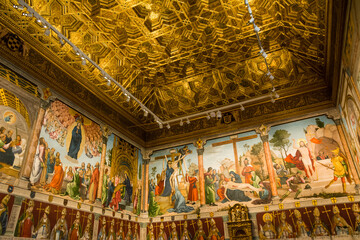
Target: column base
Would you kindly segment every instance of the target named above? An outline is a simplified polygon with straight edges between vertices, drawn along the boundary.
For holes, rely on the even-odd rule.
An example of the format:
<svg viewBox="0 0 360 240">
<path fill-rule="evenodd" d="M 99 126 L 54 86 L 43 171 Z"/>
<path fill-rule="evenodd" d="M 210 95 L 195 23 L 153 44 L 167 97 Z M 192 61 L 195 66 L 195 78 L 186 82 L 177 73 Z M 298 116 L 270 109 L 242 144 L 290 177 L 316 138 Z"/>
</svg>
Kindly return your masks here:
<svg viewBox="0 0 360 240">
<path fill-rule="evenodd" d="M 279 196 L 273 196 L 272 199 L 272 204 L 279 204 L 280 203 L 280 199 Z"/>
<path fill-rule="evenodd" d="M 148 212 L 147 211 L 145 212 L 141 212 L 139 217 L 142 218 L 148 218 Z"/>
</svg>

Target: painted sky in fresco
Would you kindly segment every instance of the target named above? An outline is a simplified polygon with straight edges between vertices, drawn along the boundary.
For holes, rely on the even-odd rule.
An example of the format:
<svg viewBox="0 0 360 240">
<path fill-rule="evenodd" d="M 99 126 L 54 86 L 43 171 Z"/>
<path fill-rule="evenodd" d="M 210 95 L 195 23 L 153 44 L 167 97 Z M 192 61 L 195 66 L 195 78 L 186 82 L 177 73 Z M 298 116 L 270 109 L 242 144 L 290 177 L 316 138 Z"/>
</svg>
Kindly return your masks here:
<svg viewBox="0 0 360 240">
<path fill-rule="evenodd" d="M 294 137 L 295 141 L 296 141 L 301 138 L 306 139 L 304 129 L 305 129 L 310 125 L 316 125 L 316 123 L 315 119 L 318 118 L 323 122 L 324 122 L 325 126 L 328 124 L 335 124 L 333 120 L 328 118 L 325 116 L 317 116 L 319 117 L 315 117 L 302 120 L 290 123 L 274 126 L 271 127 L 269 134 L 269 141 L 272 139 L 273 135 L 276 131 L 277 130 L 283 129 L 288 131 L 291 135 L 290 135 L 289 139 L 292 145 L 292 140 Z M 270 147 L 273 152 L 279 157 L 281 157 L 281 153 L 273 148 L 272 147 L 270 143 Z M 292 148 L 291 144 L 288 154 L 294 155 L 296 152 L 296 150 Z"/>
<path fill-rule="evenodd" d="M 65 157 L 67 154 L 66 144 L 62 147 L 57 141 L 50 138 L 49 134 L 45 132 L 45 127 L 42 127 L 40 135 L 40 137 L 43 137 L 48 144 L 48 146 L 51 150 L 51 148 L 55 148 L 55 153 L 58 152 L 60 153 L 60 159 L 64 166 L 71 166 L 73 167 L 80 166 L 82 162 L 85 162 L 85 164 L 90 163 L 91 165 L 95 165 L 97 161 L 98 162 L 100 163 L 101 158 L 100 156 L 91 158 L 87 157 L 84 151 L 83 151 L 81 155 L 78 159 L 78 164 L 68 161 Z"/>
</svg>

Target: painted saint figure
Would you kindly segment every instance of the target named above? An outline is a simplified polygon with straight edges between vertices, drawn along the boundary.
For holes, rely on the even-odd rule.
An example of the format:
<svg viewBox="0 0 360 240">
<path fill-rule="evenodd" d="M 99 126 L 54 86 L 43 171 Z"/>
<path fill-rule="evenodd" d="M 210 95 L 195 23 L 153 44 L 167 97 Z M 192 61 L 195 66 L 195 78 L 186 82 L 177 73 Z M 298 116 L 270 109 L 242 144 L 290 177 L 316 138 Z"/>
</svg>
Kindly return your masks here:
<svg viewBox="0 0 360 240">
<path fill-rule="evenodd" d="M 140 239 L 138 233 L 138 226 L 135 222 L 134 226 L 135 225 L 133 232 L 133 236 L 132 240 L 139 240 Z"/>
<path fill-rule="evenodd" d="M 294 214 L 296 218 L 295 228 L 296 230 L 296 237 L 299 238 L 304 237 L 308 237 L 309 231 L 309 230 L 306 224 L 302 219 L 302 216 L 299 210 L 295 209 L 294 212 Z"/>
<path fill-rule="evenodd" d="M 60 219 L 58 219 L 58 220 L 51 232 L 50 239 L 59 240 L 67 240 L 68 238 L 68 230 L 66 218 L 66 208 L 63 208 Z"/>
<path fill-rule="evenodd" d="M 360 210 L 359 205 L 358 203 L 354 203 L 352 206 L 352 210 L 355 217 L 355 223 L 354 234 L 356 235 L 360 235 Z"/>
<path fill-rule="evenodd" d="M 30 181 L 31 185 L 33 185 L 37 184 L 40 180 L 41 174 L 43 170 L 45 155 L 46 143 L 43 137 L 42 136 L 39 140 L 39 145 L 38 145 L 34 161 L 33 163 L 31 172 L 30 177 Z"/>
<path fill-rule="evenodd" d="M 206 235 L 204 230 L 203 229 L 203 224 L 201 220 L 202 219 L 198 219 L 197 224 L 198 227 L 196 233 L 195 231 L 194 240 L 204 240 L 206 239 Z"/>
<path fill-rule="evenodd" d="M 128 222 L 128 229 L 127 234 L 125 238 L 127 240 L 132 240 L 133 235 L 132 237 L 131 227 L 131 223 L 129 222 Z"/>
<path fill-rule="evenodd" d="M 56 158 L 55 163 L 56 161 L 55 168 L 55 172 L 51 181 L 50 184 L 45 185 L 44 188 L 45 190 L 50 192 L 54 194 L 59 194 L 61 190 L 62 185 L 65 172 L 64 174 L 64 172 L 60 158 L 60 154 L 58 151 L 56 154 Z"/>
<path fill-rule="evenodd" d="M 155 237 L 153 229 L 153 225 L 154 224 L 150 223 L 149 228 L 147 235 L 147 239 L 145 240 L 155 240 Z"/>
<path fill-rule="evenodd" d="M 210 223 L 210 228 L 208 236 L 208 240 L 223 240 L 224 238 L 224 236 L 221 236 L 221 234 L 216 225 L 215 219 L 211 218 Z"/>
<path fill-rule="evenodd" d="M 114 227 L 115 227 L 115 221 L 116 220 L 112 219 L 110 229 L 108 235 L 107 240 L 116 240 L 116 235 Z"/>
<path fill-rule="evenodd" d="M 8 203 L 10 199 L 10 195 L 6 195 L 1 201 L 0 206 L 0 235 L 4 235 L 5 234 L 8 222 Z"/>
<path fill-rule="evenodd" d="M 180 240 L 191 240 L 192 238 L 190 232 L 188 230 L 187 220 L 186 222 L 185 220 L 183 224 L 184 228 L 183 226 L 183 231 L 181 235 Z"/>
<path fill-rule="evenodd" d="M 179 239 L 178 236 L 176 228 L 176 226 L 175 222 L 172 222 L 171 226 L 171 230 L 169 236 L 169 240 L 177 240 Z"/>
<path fill-rule="evenodd" d="M 330 234 L 326 226 L 321 220 L 320 216 L 320 212 L 318 208 L 316 206 L 315 209 L 313 211 L 314 218 L 314 222 L 311 231 L 311 235 L 312 237 L 325 236 L 329 236 Z"/>
<path fill-rule="evenodd" d="M 344 218 L 340 216 L 340 212 L 338 207 L 337 206 L 333 206 L 333 211 L 332 226 L 331 230 L 332 234 L 337 235 L 352 235 L 353 230 L 351 226 L 348 224 Z"/>
<path fill-rule="evenodd" d="M 76 240 L 80 238 L 81 234 L 81 226 L 80 217 L 80 213 L 79 210 L 76 214 L 76 218 L 73 223 L 70 229 L 69 234 L 69 240 Z"/>
<path fill-rule="evenodd" d="M 268 239 L 272 239 L 276 238 L 276 231 L 274 226 L 272 222 L 273 220 L 273 218 L 271 214 L 269 213 L 265 213 L 263 216 L 263 220 L 265 224 L 262 226 L 260 226 L 259 237 L 261 240 Z"/>
<path fill-rule="evenodd" d="M 87 218 L 87 221 L 86 226 L 84 230 L 83 234 L 81 238 L 81 240 L 90 240 L 92 239 L 93 231 L 93 223 L 92 218 L 93 220 L 93 215 L 91 214 L 89 214 Z"/>
<path fill-rule="evenodd" d="M 298 170 L 296 174 L 288 179 L 286 182 L 289 188 L 289 190 L 282 196 L 280 200 L 281 202 L 284 201 L 285 198 L 289 196 L 291 192 L 294 192 L 295 194 L 294 199 L 298 199 L 298 197 L 302 191 L 302 189 L 300 185 L 301 184 L 305 183 L 305 181 L 302 177 L 301 175 L 301 171 Z"/>
<path fill-rule="evenodd" d="M 92 176 L 90 181 L 89 192 L 88 190 L 89 199 L 90 203 L 94 203 L 96 199 L 97 195 L 97 193 L 99 182 L 100 175 L 99 168 L 99 163 L 98 161 L 95 165 L 95 168 L 92 174 Z"/>
<path fill-rule="evenodd" d="M 117 234 L 117 240 L 125 240 L 125 234 L 123 230 L 123 221 L 121 221 L 120 224 L 120 228 Z"/>
<path fill-rule="evenodd" d="M 47 206 L 44 211 L 44 213 L 37 226 L 34 231 L 33 236 L 37 239 L 49 239 L 51 230 L 50 227 L 50 218 L 49 220 L 48 215 L 50 212 L 50 206 Z"/>
<path fill-rule="evenodd" d="M 28 203 L 27 209 L 25 211 L 19 219 L 17 224 L 15 232 L 15 236 L 22 237 L 31 238 L 32 236 L 34 225 L 34 219 L 33 215 L 34 201 L 32 200 L 31 199 Z"/>
<path fill-rule="evenodd" d="M 164 225 L 162 221 L 159 227 L 160 228 L 159 233 L 157 239 L 158 240 L 168 240 L 167 236 L 164 230 Z"/>
<path fill-rule="evenodd" d="M 280 222 L 278 229 L 278 238 L 281 239 L 285 239 L 292 238 L 293 233 L 293 229 L 291 225 L 290 224 L 286 222 L 286 215 L 284 210 L 282 213 L 281 211 Z"/>
<path fill-rule="evenodd" d="M 250 163 L 250 161 L 246 158 L 245 157 L 244 163 L 245 167 L 243 169 L 241 174 L 245 177 L 245 183 L 250 183 L 251 181 L 251 176 L 252 178 L 251 173 L 256 170 L 254 168 Z"/>
<path fill-rule="evenodd" d="M 102 225 L 100 231 L 98 235 L 98 240 L 106 240 L 107 238 L 107 231 L 106 226 L 107 228 L 106 224 L 107 225 L 106 219 L 104 216 L 102 219 L 102 223 L 101 221 Z"/>
<path fill-rule="evenodd" d="M 186 175 L 186 181 L 189 182 L 188 199 L 187 199 L 189 204 L 190 203 L 195 204 L 198 199 L 198 192 L 196 184 L 197 180 L 196 176 L 194 176 L 190 177 L 187 173 Z"/>
</svg>

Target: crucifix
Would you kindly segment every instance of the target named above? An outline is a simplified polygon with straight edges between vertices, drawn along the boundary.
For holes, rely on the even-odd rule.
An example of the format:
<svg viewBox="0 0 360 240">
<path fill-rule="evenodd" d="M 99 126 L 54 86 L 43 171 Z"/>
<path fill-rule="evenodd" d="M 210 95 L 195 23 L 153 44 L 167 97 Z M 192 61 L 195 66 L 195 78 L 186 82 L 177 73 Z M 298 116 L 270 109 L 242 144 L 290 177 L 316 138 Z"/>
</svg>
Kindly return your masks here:
<svg viewBox="0 0 360 240">
<path fill-rule="evenodd" d="M 87 216 L 91 213 L 87 214 L 86 214 L 84 211 L 82 216 L 81 214 L 82 220 L 82 226 L 84 226 L 85 219 L 87 219 Z M 85 227 L 86 227 L 86 226 L 85 225 Z"/>
<path fill-rule="evenodd" d="M 349 210 L 351 210 L 351 208 L 346 206 L 346 203 L 344 203 L 344 206 L 346 207 L 342 208 L 342 210 L 346 210 L 347 214 L 351 224 L 351 225 L 354 230 L 354 224 L 353 226 L 352 220 L 348 211 Z"/>
<path fill-rule="evenodd" d="M 326 206 L 322 206 L 324 207 L 324 211 L 322 211 L 322 213 L 326 213 L 327 216 L 330 223 L 332 222 L 330 217 L 328 213 L 332 211 L 327 209 L 326 210 Z"/>
<path fill-rule="evenodd" d="M 181 230 L 183 225 L 184 225 L 184 222 L 186 221 L 182 222 L 181 221 L 175 225 L 180 225 L 180 233 L 184 232 Z"/>
<path fill-rule="evenodd" d="M 57 210 L 53 211 L 56 212 L 56 218 L 59 219 L 58 214 L 62 212 L 62 210 L 59 210 L 59 206 L 57 206 Z"/>
<path fill-rule="evenodd" d="M 309 220 L 311 224 L 312 225 L 313 225 L 312 220 L 311 216 L 310 218 L 310 213 L 312 213 L 312 211 L 308 210 L 307 209 L 305 206 L 305 212 L 303 213 L 307 214 Z"/>
<path fill-rule="evenodd" d="M 205 221 L 205 222 L 207 226 L 208 232 L 210 230 L 209 225 L 210 221 L 208 217 Z"/>
<path fill-rule="evenodd" d="M 45 211 L 45 208 L 42 208 L 42 203 L 41 201 L 39 205 L 41 205 L 37 208 L 35 209 L 38 210 L 38 214 L 40 220 L 41 217 L 41 213 L 44 209 Z"/>
<path fill-rule="evenodd" d="M 277 212 L 273 211 L 272 214 L 274 217 L 274 219 L 277 219 L 279 224 L 280 224 L 279 215 L 281 215 L 281 213 L 276 211 Z"/>
<path fill-rule="evenodd" d="M 193 227 L 194 231 L 195 232 L 196 232 L 196 228 L 195 227 L 196 224 L 192 219 L 190 225 Z M 200 219 L 200 221 L 201 221 L 201 220 Z"/>
<path fill-rule="evenodd" d="M 70 224 L 74 223 L 73 222 L 73 216 L 77 215 L 76 214 L 76 212 L 75 214 L 73 209 L 72 208 L 71 213 L 68 214 L 71 216 L 70 219 Z"/>
<path fill-rule="evenodd" d="M 171 232 L 171 223 L 169 221 L 166 225 L 167 229 L 168 228 L 170 234 Z"/>
<path fill-rule="evenodd" d="M 223 141 L 221 142 L 214 143 L 213 142 L 212 147 L 220 146 L 233 143 L 233 147 L 235 160 L 236 173 L 240 175 L 241 174 L 240 169 L 240 165 L 238 156 L 236 143 L 242 141 L 253 139 L 258 137 L 256 134 L 254 135 L 252 135 L 244 137 L 238 138 L 238 136 L 237 135 L 233 136 L 230 137 L 230 140 Z"/>
</svg>

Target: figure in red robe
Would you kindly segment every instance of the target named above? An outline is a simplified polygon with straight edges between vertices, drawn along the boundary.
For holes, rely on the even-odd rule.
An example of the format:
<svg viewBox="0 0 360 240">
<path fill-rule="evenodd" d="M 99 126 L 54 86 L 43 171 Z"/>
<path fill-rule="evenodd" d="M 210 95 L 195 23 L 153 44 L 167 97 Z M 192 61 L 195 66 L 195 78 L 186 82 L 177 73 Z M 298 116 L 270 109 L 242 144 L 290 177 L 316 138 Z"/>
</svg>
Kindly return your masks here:
<svg viewBox="0 0 360 240">
<path fill-rule="evenodd" d="M 157 176 L 157 186 L 155 188 L 155 196 L 157 196 L 161 195 L 164 189 L 165 171 L 162 171 L 161 176 L 159 173 Z"/>
<path fill-rule="evenodd" d="M 15 230 L 15 236 L 22 237 L 31 238 L 34 226 L 33 210 L 34 206 L 34 201 L 32 200 L 31 199 L 28 203 L 28 205 L 26 210 L 19 219 Z"/>
<path fill-rule="evenodd" d="M 90 203 L 94 203 L 96 199 L 97 195 L 98 188 L 99 182 L 99 174 L 100 176 L 99 167 L 99 163 L 98 161 L 95 165 L 95 169 L 94 170 L 90 181 L 89 190 L 89 197 Z"/>
<path fill-rule="evenodd" d="M 224 200 L 226 196 L 225 195 L 225 186 L 226 182 L 228 182 L 231 180 L 227 178 L 226 179 L 224 174 L 220 174 L 220 176 L 219 187 L 217 191 L 217 195 L 219 196 L 219 201 L 223 201 Z"/>
<path fill-rule="evenodd" d="M 245 157 L 244 164 L 245 166 L 242 171 L 242 174 L 245 178 L 245 183 L 246 183 L 250 184 L 251 182 L 251 177 L 252 179 L 251 172 L 256 170 L 254 168 L 251 164 L 250 164 L 248 159 L 246 158 Z"/>
<path fill-rule="evenodd" d="M 64 177 L 64 173 L 65 174 L 62 167 L 60 159 L 60 155 L 58 152 L 56 155 L 56 164 L 54 168 L 54 174 L 52 179 L 50 183 L 44 186 L 44 189 L 53 193 L 54 194 L 60 194 L 61 189 Z"/>
<path fill-rule="evenodd" d="M 189 183 L 188 200 L 188 202 L 192 202 L 194 205 L 198 199 L 198 192 L 196 184 L 197 180 L 197 178 L 195 176 L 191 177 L 187 174 L 186 175 L 186 181 L 190 182 Z"/>
</svg>

